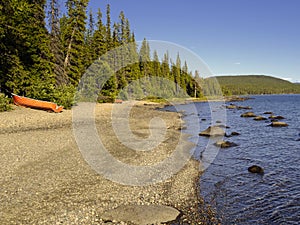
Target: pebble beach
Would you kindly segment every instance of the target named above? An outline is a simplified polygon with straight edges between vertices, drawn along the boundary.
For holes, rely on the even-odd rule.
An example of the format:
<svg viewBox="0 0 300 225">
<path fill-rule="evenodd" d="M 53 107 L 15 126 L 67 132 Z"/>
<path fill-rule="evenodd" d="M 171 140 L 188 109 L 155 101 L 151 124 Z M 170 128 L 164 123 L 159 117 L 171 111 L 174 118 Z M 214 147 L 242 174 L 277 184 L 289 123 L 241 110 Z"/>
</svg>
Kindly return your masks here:
<svg viewBox="0 0 300 225">
<path fill-rule="evenodd" d="M 169 206 L 178 210 L 180 214 L 175 221 L 165 223 L 172 224 L 210 224 L 214 222 L 214 214 L 199 195 L 199 164 L 196 160 L 190 159 L 181 170 L 166 180 L 154 184 L 143 186 L 133 186 L 121 184 L 107 179 L 94 171 L 84 159 L 78 149 L 72 128 L 72 110 L 66 110 L 58 114 L 16 106 L 13 111 L 0 113 L 0 152 L 1 156 L 0 171 L 0 224 L 137 224 L 134 219 L 122 221 L 118 218 L 103 218 L 111 210 L 124 206 Z M 134 106 L 130 114 L 130 126 L 134 133 L 143 137 L 147 137 L 147 127 L 149 122 L 154 116 L 163 119 L 167 127 L 167 131 L 163 142 L 151 153 L 130 151 L 117 140 L 111 125 L 111 108 L 122 110 L 122 104 L 97 104 L 95 108 L 96 127 L 105 145 L 118 160 L 131 164 L 148 165 L 158 162 L 169 156 L 178 142 L 183 121 L 178 113 L 155 110 L 163 105 L 138 103 Z M 188 142 L 186 137 L 186 152 L 192 148 L 192 144 Z M 164 224 L 163 220 L 156 224 Z"/>
</svg>

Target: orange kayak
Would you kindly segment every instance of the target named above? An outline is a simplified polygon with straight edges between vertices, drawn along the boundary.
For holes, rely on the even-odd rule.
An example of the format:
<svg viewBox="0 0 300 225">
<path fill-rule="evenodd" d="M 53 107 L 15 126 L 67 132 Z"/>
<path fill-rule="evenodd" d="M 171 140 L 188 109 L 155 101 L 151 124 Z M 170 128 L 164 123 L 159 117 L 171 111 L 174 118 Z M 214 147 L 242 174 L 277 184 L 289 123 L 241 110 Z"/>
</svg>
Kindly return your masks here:
<svg viewBox="0 0 300 225">
<path fill-rule="evenodd" d="M 59 106 L 55 103 L 51 102 L 38 100 L 21 96 L 15 95 L 17 94 L 12 94 L 14 103 L 15 105 L 28 107 L 31 108 L 40 109 L 48 111 L 52 111 L 58 113 L 62 111 L 63 110 L 63 106 Z"/>
</svg>

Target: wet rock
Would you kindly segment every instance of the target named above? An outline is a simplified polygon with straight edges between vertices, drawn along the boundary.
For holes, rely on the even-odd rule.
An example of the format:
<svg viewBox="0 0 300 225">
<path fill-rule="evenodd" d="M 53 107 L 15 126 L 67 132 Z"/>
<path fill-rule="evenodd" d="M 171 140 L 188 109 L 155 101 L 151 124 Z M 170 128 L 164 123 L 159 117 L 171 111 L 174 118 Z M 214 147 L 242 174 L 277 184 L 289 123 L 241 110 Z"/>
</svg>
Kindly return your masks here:
<svg viewBox="0 0 300 225">
<path fill-rule="evenodd" d="M 269 111 L 267 111 L 262 114 L 273 114 L 273 112 Z"/>
<path fill-rule="evenodd" d="M 256 117 L 256 115 L 252 112 L 247 112 L 245 113 L 244 113 L 240 116 L 243 117 Z"/>
<path fill-rule="evenodd" d="M 226 108 L 229 109 L 236 109 L 238 107 L 236 105 L 230 104 L 231 105 L 227 105 Z"/>
<path fill-rule="evenodd" d="M 153 224 L 158 224 L 170 222 L 176 220 L 180 213 L 177 209 L 168 206 L 160 205 L 124 205 L 103 213 L 100 217 L 105 221 L 116 221 L 120 222 L 123 221 L 130 222 L 136 224 L 142 225 Z"/>
<path fill-rule="evenodd" d="M 286 119 L 282 116 L 278 116 L 272 115 L 268 117 L 270 118 L 268 119 L 279 120 Z"/>
<path fill-rule="evenodd" d="M 253 165 L 249 167 L 248 170 L 249 172 L 254 173 L 263 174 L 264 173 L 264 169 L 261 167 L 257 165 Z"/>
<path fill-rule="evenodd" d="M 288 126 L 288 124 L 284 122 L 277 121 L 273 121 L 270 125 L 270 126 L 275 127 L 284 127 Z"/>
<path fill-rule="evenodd" d="M 250 106 L 238 106 L 238 109 L 247 109 L 248 110 L 253 108 Z"/>
<path fill-rule="evenodd" d="M 218 126 L 209 126 L 207 129 L 199 133 L 199 136 L 223 136 L 225 135 L 225 131 L 221 128 Z"/>
<path fill-rule="evenodd" d="M 236 143 L 227 141 L 218 141 L 214 144 L 217 146 L 223 148 L 227 148 L 231 147 L 238 146 Z"/>
<path fill-rule="evenodd" d="M 237 136 L 241 134 L 237 132 L 232 131 L 234 132 L 232 132 L 229 134 L 224 135 L 227 137 Z"/>
<path fill-rule="evenodd" d="M 257 121 L 267 120 L 268 119 L 262 116 L 257 116 L 253 119 Z"/>
<path fill-rule="evenodd" d="M 228 128 L 226 129 L 230 128 L 230 127 L 223 124 L 219 124 L 214 126 L 222 128 Z"/>
</svg>

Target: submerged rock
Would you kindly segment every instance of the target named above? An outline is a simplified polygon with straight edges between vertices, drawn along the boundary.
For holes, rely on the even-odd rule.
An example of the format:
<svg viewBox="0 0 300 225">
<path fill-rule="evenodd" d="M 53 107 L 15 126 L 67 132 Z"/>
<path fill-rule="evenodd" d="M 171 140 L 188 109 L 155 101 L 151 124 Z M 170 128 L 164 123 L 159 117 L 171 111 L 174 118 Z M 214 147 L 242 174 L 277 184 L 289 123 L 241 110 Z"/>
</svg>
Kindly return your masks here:
<svg viewBox="0 0 300 225">
<path fill-rule="evenodd" d="M 274 121 L 270 124 L 270 126 L 275 127 L 284 127 L 288 126 L 288 124 L 284 122 Z"/>
<path fill-rule="evenodd" d="M 236 105 L 230 104 L 231 105 L 227 105 L 226 108 L 229 109 L 236 109 L 238 107 Z"/>
<path fill-rule="evenodd" d="M 264 169 L 261 167 L 257 165 L 253 165 L 249 167 L 248 170 L 249 172 L 254 173 L 263 174 L 264 173 Z"/>
<path fill-rule="evenodd" d="M 245 113 L 244 113 L 240 116 L 243 117 L 256 117 L 256 115 L 252 112 L 247 112 Z"/>
<path fill-rule="evenodd" d="M 207 129 L 199 133 L 199 136 L 223 136 L 225 135 L 225 131 L 221 128 L 218 126 L 209 126 Z"/>
<path fill-rule="evenodd" d="M 267 120 L 268 119 L 262 116 L 256 116 L 254 119 L 254 120 L 259 121 L 263 120 Z"/>
<path fill-rule="evenodd" d="M 227 148 L 231 147 L 238 146 L 236 143 L 227 141 L 218 141 L 214 144 L 217 146 L 223 148 Z"/>
<path fill-rule="evenodd" d="M 238 106 L 238 109 L 248 109 L 248 110 L 253 108 L 250 106 Z"/>
<path fill-rule="evenodd" d="M 269 111 L 267 111 L 262 114 L 273 114 L 273 112 Z"/>
<path fill-rule="evenodd" d="M 286 119 L 282 116 L 276 116 L 273 115 L 269 116 L 269 119 L 279 120 L 284 119 Z"/>
<path fill-rule="evenodd" d="M 226 137 L 230 137 L 240 135 L 240 133 L 236 132 L 232 131 L 234 132 L 232 132 L 229 134 L 225 134 Z"/>
<path fill-rule="evenodd" d="M 106 212 L 101 215 L 101 219 L 105 221 L 115 221 L 120 222 L 124 221 L 129 222 L 136 224 L 142 225 L 153 224 L 158 224 L 170 222 L 176 220 L 180 213 L 177 209 L 168 206 L 158 205 L 124 205 Z"/>
</svg>

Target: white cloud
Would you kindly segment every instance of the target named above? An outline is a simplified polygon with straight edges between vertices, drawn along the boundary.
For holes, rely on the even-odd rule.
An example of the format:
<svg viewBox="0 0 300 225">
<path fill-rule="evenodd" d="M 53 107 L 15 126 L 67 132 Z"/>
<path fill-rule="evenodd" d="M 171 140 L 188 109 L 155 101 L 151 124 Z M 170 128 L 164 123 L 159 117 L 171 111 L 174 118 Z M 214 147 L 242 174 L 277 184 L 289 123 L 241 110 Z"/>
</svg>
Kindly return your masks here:
<svg viewBox="0 0 300 225">
<path fill-rule="evenodd" d="M 238 62 L 233 63 L 236 65 L 240 65 L 242 63 Z"/>
</svg>

